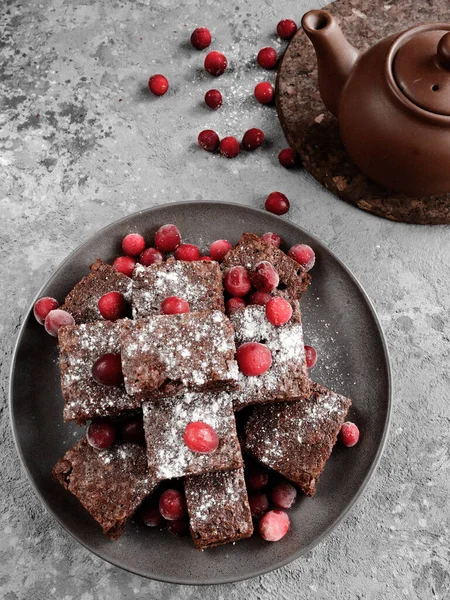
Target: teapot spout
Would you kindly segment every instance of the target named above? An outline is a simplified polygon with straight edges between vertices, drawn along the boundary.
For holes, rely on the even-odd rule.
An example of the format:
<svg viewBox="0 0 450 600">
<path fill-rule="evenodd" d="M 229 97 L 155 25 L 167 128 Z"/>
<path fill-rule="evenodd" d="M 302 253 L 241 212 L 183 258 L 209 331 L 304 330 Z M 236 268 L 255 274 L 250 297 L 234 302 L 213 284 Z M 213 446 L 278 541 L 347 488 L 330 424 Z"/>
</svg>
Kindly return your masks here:
<svg viewBox="0 0 450 600">
<path fill-rule="evenodd" d="M 313 10 L 306 13 L 301 20 L 303 29 L 313 45 L 317 56 L 318 66 L 319 89 L 323 102 L 330 112 L 337 117 L 342 90 L 360 54 L 346 39 L 336 20 L 329 12 L 322 10 Z"/>
</svg>

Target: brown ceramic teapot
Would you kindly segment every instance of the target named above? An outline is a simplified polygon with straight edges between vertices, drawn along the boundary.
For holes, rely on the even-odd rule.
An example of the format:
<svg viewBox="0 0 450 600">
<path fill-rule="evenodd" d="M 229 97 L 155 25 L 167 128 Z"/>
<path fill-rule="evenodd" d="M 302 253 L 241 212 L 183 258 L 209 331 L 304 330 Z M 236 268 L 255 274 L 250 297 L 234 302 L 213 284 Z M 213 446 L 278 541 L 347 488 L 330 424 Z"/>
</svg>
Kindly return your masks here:
<svg viewBox="0 0 450 600">
<path fill-rule="evenodd" d="M 413 196 L 429 196 L 450 191 L 450 24 L 438 23 L 423 24 L 384 39 L 363 54 L 359 53 L 345 38 L 334 17 L 324 10 L 314 10 L 305 14 L 302 20 L 303 29 L 313 44 L 317 55 L 320 94 L 325 105 L 338 119 L 342 141 L 349 155 L 362 172 L 381 185 Z"/>
</svg>

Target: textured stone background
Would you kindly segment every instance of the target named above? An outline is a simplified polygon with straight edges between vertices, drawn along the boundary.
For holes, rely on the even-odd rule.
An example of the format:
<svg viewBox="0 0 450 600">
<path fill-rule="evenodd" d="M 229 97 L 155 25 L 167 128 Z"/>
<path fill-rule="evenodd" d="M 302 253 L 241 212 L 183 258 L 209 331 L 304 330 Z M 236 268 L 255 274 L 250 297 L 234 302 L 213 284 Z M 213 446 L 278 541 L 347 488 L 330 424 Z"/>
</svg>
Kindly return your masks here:
<svg viewBox="0 0 450 600">
<path fill-rule="evenodd" d="M 135 598 L 294 599 L 442 599 L 450 597 L 449 508 L 450 481 L 449 310 L 450 254 L 448 228 L 409 226 L 384 221 L 349 206 L 331 196 L 304 172 L 288 172 L 277 165 L 277 153 L 285 143 L 273 109 L 256 105 L 251 95 L 255 82 L 274 75 L 259 71 L 254 64 L 255 51 L 267 43 L 281 47 L 272 34 L 279 18 L 293 17 L 299 22 L 302 13 L 315 4 L 310 0 L 233 2 L 173 0 L 124 2 L 115 0 L 20 2 L 3 1 L 0 8 L 1 52 L 0 176 L 2 285 L 0 290 L 1 446 L 0 483 L 0 595 L 5 599 L 118 600 Z M 376 474 L 363 497 L 338 530 L 310 554 L 279 571 L 241 584 L 205 589 L 167 585 L 142 579 L 105 564 L 69 538 L 39 504 L 22 470 L 12 441 L 6 404 L 8 373 L 13 345 L 22 317 L 35 293 L 66 254 L 106 223 L 150 205 L 188 199 L 234 200 L 259 208 L 268 192 L 276 188 L 286 193 L 294 205 L 287 218 L 316 234 L 353 270 L 371 297 L 383 323 L 391 351 L 395 383 L 393 422 L 386 450 Z M 229 100 L 219 113 L 208 112 L 200 103 L 204 92 L 217 82 L 200 72 L 204 54 L 189 49 L 186 41 L 195 25 L 209 25 L 216 40 L 212 47 L 225 50 L 232 67 L 219 83 Z M 241 134 L 250 126 L 261 126 L 268 138 L 265 150 L 229 161 L 198 150 L 195 141 L 198 130 L 212 126 L 221 134 Z M 171 92 L 161 99 L 150 98 L 146 91 L 147 77 L 154 72 L 165 72 L 171 81 Z"/>
</svg>

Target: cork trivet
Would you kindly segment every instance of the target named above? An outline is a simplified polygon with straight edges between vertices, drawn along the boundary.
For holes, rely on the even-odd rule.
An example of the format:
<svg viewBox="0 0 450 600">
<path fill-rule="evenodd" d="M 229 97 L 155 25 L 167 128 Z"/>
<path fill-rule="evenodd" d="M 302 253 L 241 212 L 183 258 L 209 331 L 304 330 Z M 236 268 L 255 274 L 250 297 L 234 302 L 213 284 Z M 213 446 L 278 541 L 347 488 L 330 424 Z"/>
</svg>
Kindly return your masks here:
<svg viewBox="0 0 450 600">
<path fill-rule="evenodd" d="M 362 209 L 392 220 L 421 224 L 450 224 L 450 193 L 426 198 L 407 196 L 385 189 L 366 178 L 352 162 L 341 143 L 337 121 L 327 110 L 322 102 L 318 91 L 316 58 L 312 44 L 300 28 L 289 45 L 280 64 L 277 80 L 276 103 L 280 121 L 289 144 L 301 157 L 304 167 L 320 182 L 338 197 Z M 364 51 L 385 37 L 423 22 L 450 22 L 450 2 L 446 0 L 337 0 L 324 8 L 335 16 L 348 40 L 358 49 Z"/>
</svg>

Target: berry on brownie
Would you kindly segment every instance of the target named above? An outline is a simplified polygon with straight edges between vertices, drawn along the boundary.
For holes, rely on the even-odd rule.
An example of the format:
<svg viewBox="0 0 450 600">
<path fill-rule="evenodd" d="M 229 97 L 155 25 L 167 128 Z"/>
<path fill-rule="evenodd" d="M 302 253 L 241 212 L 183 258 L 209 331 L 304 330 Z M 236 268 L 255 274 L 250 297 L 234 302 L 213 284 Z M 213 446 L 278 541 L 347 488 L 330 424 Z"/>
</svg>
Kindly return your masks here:
<svg viewBox="0 0 450 600">
<path fill-rule="evenodd" d="M 219 439 L 215 430 L 208 424 L 202 421 L 189 422 L 185 429 L 183 438 L 186 445 L 191 451 L 203 454 L 214 452 L 217 448 L 219 444 Z"/>
<path fill-rule="evenodd" d="M 290 207 L 290 203 L 287 197 L 280 192 L 276 191 L 271 193 L 270 193 L 265 202 L 265 207 L 267 211 L 277 215 L 282 215 L 288 212 Z"/>
<path fill-rule="evenodd" d="M 271 263 L 267 261 L 261 261 L 255 265 L 250 274 L 250 277 L 252 285 L 257 291 L 268 293 L 274 290 L 279 284 L 279 276 Z"/>
<path fill-rule="evenodd" d="M 225 305 L 226 313 L 228 315 L 232 313 L 233 311 L 245 308 L 247 306 L 247 302 L 243 298 L 237 297 L 233 297 L 229 299 L 228 299 Z"/>
<path fill-rule="evenodd" d="M 220 139 L 216 132 L 212 130 L 202 130 L 198 135 L 198 144 L 205 150 L 211 152 L 215 152 L 219 147 L 220 143 Z"/>
<path fill-rule="evenodd" d="M 283 298 L 278 296 L 275 296 L 270 299 L 265 306 L 267 320 L 273 325 L 276 326 L 280 326 L 285 324 L 291 319 L 293 312 L 291 304 Z"/>
<path fill-rule="evenodd" d="M 210 31 L 205 27 L 198 27 L 192 32 L 190 40 L 193 47 L 197 49 L 202 50 L 206 48 L 211 44 L 212 38 Z"/>
<path fill-rule="evenodd" d="M 190 308 L 188 302 L 180 297 L 172 296 L 167 298 L 162 302 L 161 307 L 161 314 L 168 315 L 178 314 L 182 314 L 190 312 Z"/>
<path fill-rule="evenodd" d="M 181 237 L 180 233 L 178 229 L 175 225 L 171 224 L 166 224 L 159 228 L 155 234 L 154 240 L 156 248 L 162 252 L 170 253 L 175 251 L 179 246 L 181 242 Z"/>
<path fill-rule="evenodd" d="M 274 68 L 277 62 L 278 58 L 277 53 L 275 49 L 271 47 L 266 47 L 261 49 L 258 53 L 257 57 L 257 61 L 260 66 L 266 69 L 270 69 Z"/>
<path fill-rule="evenodd" d="M 59 304 L 57 300 L 53 298 L 49 297 L 42 297 L 34 303 L 33 312 L 35 317 L 39 324 L 44 325 L 45 320 L 49 312 L 58 308 Z"/>
<path fill-rule="evenodd" d="M 216 51 L 212 51 L 207 54 L 205 58 L 204 63 L 205 70 L 209 73 L 214 76 L 219 76 L 224 73 L 228 65 L 228 61 L 223 53 Z"/>
<path fill-rule="evenodd" d="M 271 232 L 267 232 L 261 236 L 261 240 L 266 243 L 275 247 L 276 248 L 280 248 L 281 244 L 281 237 L 277 234 Z"/>
<path fill-rule="evenodd" d="M 153 247 L 149 247 L 144 250 L 141 254 L 139 258 L 139 262 L 144 266 L 149 266 L 153 264 L 160 264 L 164 261 L 164 257 L 161 251 Z"/>
<path fill-rule="evenodd" d="M 91 422 L 87 429 L 86 438 L 89 444 L 94 448 L 100 450 L 114 445 L 116 438 L 116 431 L 114 426 L 110 419 L 106 418 L 98 419 Z"/>
<path fill-rule="evenodd" d="M 273 100 L 275 92 L 273 86 L 268 82 L 264 81 L 257 84 L 254 89 L 254 95 L 257 100 L 262 104 L 271 104 Z"/>
<path fill-rule="evenodd" d="M 174 255 L 175 259 L 185 261 L 196 261 L 200 259 L 201 253 L 198 247 L 192 244 L 184 243 L 179 246 L 175 251 Z"/>
<path fill-rule="evenodd" d="M 340 442 L 347 447 L 351 447 L 355 446 L 359 439 L 360 434 L 357 426 L 352 422 L 349 421 L 342 424 L 338 437 Z"/>
<path fill-rule="evenodd" d="M 134 233 L 130 233 L 123 238 L 122 244 L 122 248 L 125 254 L 129 256 L 135 257 L 141 254 L 145 248 L 145 242 L 144 238 L 140 234 Z"/>
<path fill-rule="evenodd" d="M 101 316 L 106 320 L 114 321 L 123 317 L 124 317 L 126 310 L 126 302 L 124 296 L 120 293 L 116 291 L 112 291 L 100 297 L 98 302 L 98 306 Z"/>
<path fill-rule="evenodd" d="M 153 94 L 157 96 L 161 96 L 165 94 L 169 87 L 169 83 L 167 79 L 164 75 L 160 74 L 155 74 L 149 78 L 148 86 L 150 90 Z"/>
<path fill-rule="evenodd" d="M 45 319 L 44 324 L 46 332 L 55 337 L 57 337 L 60 328 L 62 327 L 74 325 L 75 321 L 72 315 L 65 311 L 60 309 L 52 309 L 47 315 Z"/>
<path fill-rule="evenodd" d="M 224 285 L 227 292 L 234 297 L 243 297 L 250 291 L 251 287 L 250 275 L 246 268 L 240 265 L 232 267 L 226 271 L 224 279 Z"/>
<path fill-rule="evenodd" d="M 127 256 L 119 256 L 114 260 L 113 264 L 113 268 L 118 272 L 129 277 L 131 277 L 132 274 L 136 265 L 136 261 L 134 258 Z"/>
<path fill-rule="evenodd" d="M 259 291 L 255 291 L 249 298 L 249 304 L 251 305 L 255 305 L 264 306 L 268 303 L 271 298 L 270 294 L 266 292 Z"/>
<path fill-rule="evenodd" d="M 271 367 L 272 361 L 272 355 L 270 349 L 264 344 L 256 342 L 248 342 L 243 344 L 237 349 L 236 356 L 240 371 L 245 375 L 250 377 L 262 375 Z"/>
<path fill-rule="evenodd" d="M 212 89 L 207 91 L 204 98 L 206 105 L 213 110 L 219 109 L 222 104 L 223 100 L 222 95 L 220 91 L 216 89 Z"/>
</svg>

